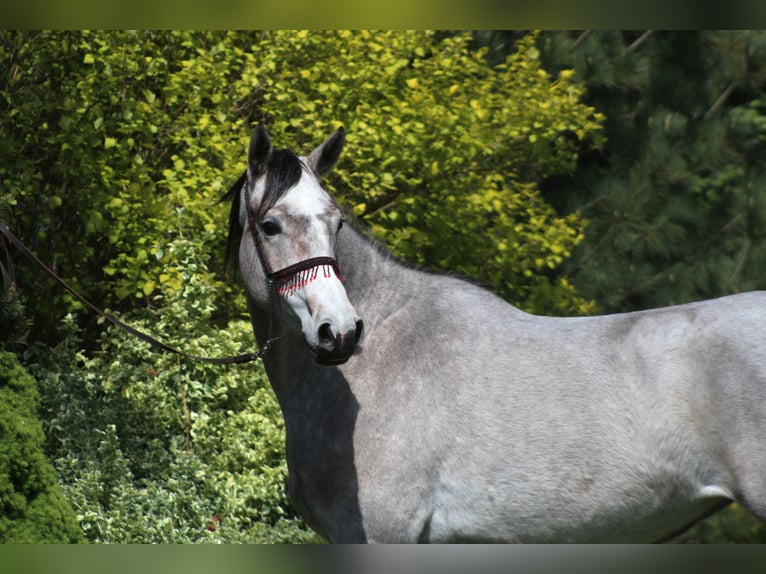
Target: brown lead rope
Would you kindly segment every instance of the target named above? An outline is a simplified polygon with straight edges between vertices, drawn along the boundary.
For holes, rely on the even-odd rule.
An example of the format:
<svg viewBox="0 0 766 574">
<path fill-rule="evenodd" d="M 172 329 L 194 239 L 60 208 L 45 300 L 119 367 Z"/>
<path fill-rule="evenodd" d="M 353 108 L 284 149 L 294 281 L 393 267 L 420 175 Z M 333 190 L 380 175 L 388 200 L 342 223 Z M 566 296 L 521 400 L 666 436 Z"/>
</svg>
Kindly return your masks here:
<svg viewBox="0 0 766 574">
<path fill-rule="evenodd" d="M 156 347 L 173 354 L 200 362 L 211 364 L 241 364 L 261 359 L 268 350 L 271 339 L 258 353 L 248 353 L 230 357 L 214 358 L 195 356 L 175 348 L 144 333 L 126 324 L 112 315 L 101 310 L 81 295 L 36 256 L 14 235 L 4 221 L 0 220 L 0 233 L 24 255 L 38 265 L 45 273 L 51 277 L 71 294 L 100 316 L 109 321 L 117 327 L 138 338 Z"/>
</svg>

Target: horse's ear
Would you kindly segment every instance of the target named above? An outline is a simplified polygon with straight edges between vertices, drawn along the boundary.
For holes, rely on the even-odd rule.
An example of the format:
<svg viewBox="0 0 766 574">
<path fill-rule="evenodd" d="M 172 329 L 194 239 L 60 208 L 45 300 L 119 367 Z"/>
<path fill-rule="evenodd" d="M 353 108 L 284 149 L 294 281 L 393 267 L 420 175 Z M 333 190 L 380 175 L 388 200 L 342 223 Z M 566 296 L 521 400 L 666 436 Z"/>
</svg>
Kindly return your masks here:
<svg viewBox="0 0 766 574">
<path fill-rule="evenodd" d="M 307 164 L 317 175 L 321 176 L 328 172 L 335 165 L 339 158 L 345 141 L 345 136 L 344 129 L 340 127 L 315 149 L 311 153 L 307 158 Z"/>
<path fill-rule="evenodd" d="M 259 123 L 256 127 L 252 135 L 249 147 L 248 164 L 251 179 L 253 180 L 264 173 L 273 149 L 271 140 L 263 124 Z"/>
</svg>

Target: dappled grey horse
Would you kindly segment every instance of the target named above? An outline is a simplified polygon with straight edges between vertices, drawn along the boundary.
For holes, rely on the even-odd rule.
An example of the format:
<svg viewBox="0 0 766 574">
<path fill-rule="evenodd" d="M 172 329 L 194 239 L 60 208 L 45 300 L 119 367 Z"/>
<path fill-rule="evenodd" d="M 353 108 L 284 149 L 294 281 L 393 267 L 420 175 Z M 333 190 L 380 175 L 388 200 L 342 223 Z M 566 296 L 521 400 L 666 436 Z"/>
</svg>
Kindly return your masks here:
<svg viewBox="0 0 766 574">
<path fill-rule="evenodd" d="M 249 147 L 248 170 L 231 191 L 230 242 L 237 250 L 256 339 L 267 350 L 263 361 L 285 418 L 290 495 L 297 510 L 315 530 L 333 542 L 441 542 L 484 541 L 533 542 L 652 541 L 666 539 L 735 499 L 761 519 L 766 518 L 766 294 L 750 293 L 662 309 L 601 317 L 555 318 L 528 315 L 474 284 L 449 276 L 429 273 L 401 264 L 344 219 L 318 179 L 336 163 L 345 139 L 340 129 L 305 158 L 273 147 L 264 127 L 257 127 Z"/>
</svg>

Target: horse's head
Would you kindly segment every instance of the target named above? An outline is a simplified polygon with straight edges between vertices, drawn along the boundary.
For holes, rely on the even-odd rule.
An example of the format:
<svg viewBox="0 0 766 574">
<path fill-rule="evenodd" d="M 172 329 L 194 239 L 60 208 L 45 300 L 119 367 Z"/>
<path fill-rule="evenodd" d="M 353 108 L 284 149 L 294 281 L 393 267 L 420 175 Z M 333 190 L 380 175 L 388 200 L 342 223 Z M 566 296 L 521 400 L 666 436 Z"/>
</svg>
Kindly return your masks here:
<svg viewBox="0 0 766 574">
<path fill-rule="evenodd" d="M 239 248 L 239 263 L 248 292 L 255 304 L 273 313 L 278 305 L 278 312 L 289 326 L 302 332 L 306 342 L 320 364 L 328 365 L 344 363 L 355 350 L 363 330 L 362 322 L 348 299 L 335 258 L 335 244 L 344 222 L 340 210 L 320 184 L 319 178 L 333 167 L 339 157 L 344 141 L 343 129 L 339 129 L 305 158 L 284 150 L 274 150 L 266 130 L 260 125 L 255 129 L 250 143 L 247 176 L 240 192 L 238 217 L 242 235 Z"/>
</svg>

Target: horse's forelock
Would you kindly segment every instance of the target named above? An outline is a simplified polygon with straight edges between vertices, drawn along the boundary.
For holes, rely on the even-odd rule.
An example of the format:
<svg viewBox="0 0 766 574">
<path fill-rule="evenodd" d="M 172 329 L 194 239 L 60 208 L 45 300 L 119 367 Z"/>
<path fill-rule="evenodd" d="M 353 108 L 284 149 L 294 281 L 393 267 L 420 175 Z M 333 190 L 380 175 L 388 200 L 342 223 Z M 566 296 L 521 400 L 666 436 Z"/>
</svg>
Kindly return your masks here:
<svg viewBox="0 0 766 574">
<path fill-rule="evenodd" d="M 298 156 L 288 150 L 275 150 L 271 155 L 268 163 L 264 195 L 258 207 L 255 215 L 258 220 L 262 219 L 268 210 L 272 208 L 285 194 L 288 190 L 295 186 L 301 178 L 304 166 Z M 229 226 L 226 246 L 225 261 L 226 268 L 231 267 L 236 270 L 240 242 L 244 230 L 241 224 L 240 215 L 241 192 L 244 186 L 248 184 L 247 172 L 244 172 L 231 187 L 221 201 L 232 201 L 229 219 Z"/>
<path fill-rule="evenodd" d="M 302 175 L 304 166 L 298 156 L 287 150 L 275 150 L 270 157 L 267 170 L 264 195 L 256 212 L 256 219 L 261 220 L 270 209 L 284 196 L 286 192 L 298 183 Z"/>
</svg>

